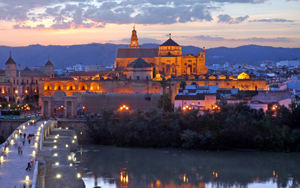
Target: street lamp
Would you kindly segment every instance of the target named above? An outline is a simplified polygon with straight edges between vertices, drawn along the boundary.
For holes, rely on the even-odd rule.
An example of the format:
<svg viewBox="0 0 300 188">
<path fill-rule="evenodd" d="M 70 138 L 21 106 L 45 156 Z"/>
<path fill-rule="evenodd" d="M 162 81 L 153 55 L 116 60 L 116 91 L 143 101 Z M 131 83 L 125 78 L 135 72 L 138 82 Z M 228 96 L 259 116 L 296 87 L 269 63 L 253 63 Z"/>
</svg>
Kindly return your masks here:
<svg viewBox="0 0 300 188">
<path fill-rule="evenodd" d="M 125 105 L 122 106 L 118 109 L 123 110 L 129 110 L 129 107 Z"/>
<path fill-rule="evenodd" d="M 82 109 L 84 115 L 84 112 L 85 106 L 82 106 Z"/>
<path fill-rule="evenodd" d="M 182 108 L 184 111 L 188 111 L 192 109 L 190 106 L 187 105 Z"/>
</svg>

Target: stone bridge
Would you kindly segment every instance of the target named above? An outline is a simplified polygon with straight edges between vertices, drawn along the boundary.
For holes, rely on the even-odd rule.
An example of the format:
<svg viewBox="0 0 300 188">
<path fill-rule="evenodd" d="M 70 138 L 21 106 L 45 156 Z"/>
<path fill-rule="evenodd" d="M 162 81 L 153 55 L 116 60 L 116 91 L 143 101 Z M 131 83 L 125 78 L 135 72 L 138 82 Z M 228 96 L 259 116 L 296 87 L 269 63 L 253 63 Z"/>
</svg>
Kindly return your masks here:
<svg viewBox="0 0 300 188">
<path fill-rule="evenodd" d="M 57 128 L 57 121 L 49 120 L 51 121 L 41 121 L 35 122 L 34 120 L 30 120 L 17 127 L 4 143 L 0 147 L 0 177 L 1 187 L 16 188 L 31 187 L 36 188 L 75 187 L 81 188 L 85 187 L 84 183 L 81 178 L 81 175 L 77 173 L 74 163 L 76 161 L 75 154 L 70 152 L 78 149 L 78 140 L 75 131 L 66 129 Z M 29 144 L 27 137 L 30 133 L 35 135 Z M 32 166 L 31 170 L 25 170 L 30 161 L 32 161 L 33 166 Z M 22 154 L 18 152 L 19 145 L 23 150 Z M 25 143 L 23 144 L 24 133 L 26 134 Z"/>
</svg>

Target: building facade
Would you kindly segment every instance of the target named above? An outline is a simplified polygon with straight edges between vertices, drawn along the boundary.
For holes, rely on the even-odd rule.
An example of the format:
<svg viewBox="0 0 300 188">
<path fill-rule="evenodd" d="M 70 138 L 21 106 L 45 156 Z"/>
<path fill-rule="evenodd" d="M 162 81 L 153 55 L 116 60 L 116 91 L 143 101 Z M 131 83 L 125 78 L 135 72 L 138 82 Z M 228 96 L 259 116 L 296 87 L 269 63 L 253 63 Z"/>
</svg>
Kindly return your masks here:
<svg viewBox="0 0 300 188">
<path fill-rule="evenodd" d="M 199 75 L 208 73 L 208 69 L 205 65 L 205 47 L 196 55 L 190 54 L 186 55 L 182 55 L 182 47 L 175 42 L 171 37 L 171 34 L 169 34 L 169 39 L 159 46 L 159 48 L 140 48 L 137 37 L 137 33 L 134 27 L 132 33 L 131 40 L 129 48 L 119 48 L 117 52 L 116 61 L 115 60 L 114 70 L 118 71 L 122 71 L 127 70 L 128 65 L 134 61 L 138 58 L 142 58 L 153 67 L 153 77 L 156 77 L 156 74 L 161 74 L 168 78 L 174 77 L 173 78 L 177 77 L 181 75 Z"/>
<path fill-rule="evenodd" d="M 25 69 L 21 70 L 20 64 L 17 70 L 17 65 L 10 54 L 9 58 L 5 64 L 5 70 L 0 70 L 0 101 L 9 101 L 14 102 L 17 95 L 21 95 L 31 97 L 39 94 L 39 80 L 52 77 L 54 76 L 54 67 L 49 58 L 48 61 L 42 69 L 33 71 L 26 67 Z"/>
</svg>

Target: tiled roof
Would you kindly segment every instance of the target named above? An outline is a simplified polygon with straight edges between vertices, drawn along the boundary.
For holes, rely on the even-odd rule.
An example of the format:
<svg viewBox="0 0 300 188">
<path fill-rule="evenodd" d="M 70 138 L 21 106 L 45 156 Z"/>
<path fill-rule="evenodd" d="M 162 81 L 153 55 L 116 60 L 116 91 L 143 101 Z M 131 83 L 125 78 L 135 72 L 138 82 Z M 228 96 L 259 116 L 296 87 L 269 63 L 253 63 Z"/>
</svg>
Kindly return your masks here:
<svg viewBox="0 0 300 188">
<path fill-rule="evenodd" d="M 116 59 L 117 58 L 136 58 L 140 57 L 145 58 L 157 57 L 158 55 L 158 48 L 118 48 L 117 53 Z"/>
<path fill-rule="evenodd" d="M 26 68 L 23 70 L 21 70 L 21 76 L 36 76 L 45 77 L 49 77 L 47 75 L 40 71 L 31 71 L 31 70 L 27 68 L 26 70 Z M 18 73 L 20 71 L 17 71 L 17 75 Z"/>
<path fill-rule="evenodd" d="M 9 58 L 5 64 L 16 64 L 14 60 L 12 59 L 11 54 Z"/>
<path fill-rule="evenodd" d="M 50 60 L 49 58 L 47 62 L 45 65 L 46 66 L 54 66 Z"/>
<path fill-rule="evenodd" d="M 145 61 L 145 60 L 141 58 L 138 58 L 130 64 L 129 63 L 128 67 L 139 68 L 147 67 L 151 67 L 151 65 Z"/>
<path fill-rule="evenodd" d="M 96 72 L 98 71 L 92 72 L 76 71 L 74 72 L 72 72 L 68 75 L 71 76 L 79 76 L 77 77 L 82 76 L 97 76 L 95 75 L 99 74 L 99 76 L 105 76 L 110 74 L 108 73 L 112 73 L 114 74 L 118 73 L 120 74 L 123 72 L 113 71 L 100 71 Z"/>
<path fill-rule="evenodd" d="M 161 45 L 159 46 L 179 46 L 177 43 L 170 38 Z"/>
</svg>

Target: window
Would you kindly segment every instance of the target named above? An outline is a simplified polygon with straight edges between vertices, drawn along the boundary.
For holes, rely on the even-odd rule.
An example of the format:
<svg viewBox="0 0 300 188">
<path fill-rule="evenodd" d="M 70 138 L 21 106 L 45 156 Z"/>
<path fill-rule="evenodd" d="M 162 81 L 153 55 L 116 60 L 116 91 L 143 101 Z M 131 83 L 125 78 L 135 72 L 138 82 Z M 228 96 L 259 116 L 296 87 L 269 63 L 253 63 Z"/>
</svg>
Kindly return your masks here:
<svg viewBox="0 0 300 188">
<path fill-rule="evenodd" d="M 38 80 L 36 80 L 36 84 L 38 84 Z"/>
<path fill-rule="evenodd" d="M 196 68 L 193 68 L 193 72 L 195 73 L 196 72 Z"/>
<path fill-rule="evenodd" d="M 85 90 L 85 87 L 83 85 L 81 90 Z"/>
<path fill-rule="evenodd" d="M 192 102 L 192 105 L 194 105 L 194 102 Z"/>
<path fill-rule="evenodd" d="M 19 80 L 17 80 L 17 84 L 19 84 Z"/>
<path fill-rule="evenodd" d="M 257 86 L 255 86 L 255 90 L 257 91 Z"/>
<path fill-rule="evenodd" d="M 61 90 L 61 86 L 58 86 L 58 90 Z"/>
<path fill-rule="evenodd" d="M 170 65 L 167 65 L 166 68 L 166 72 L 169 73 L 170 71 Z"/>
<path fill-rule="evenodd" d="M 10 88 L 8 88 L 8 93 L 10 93 Z"/>
<path fill-rule="evenodd" d="M 74 87 L 70 86 L 70 90 L 73 90 L 73 88 Z"/>
<path fill-rule="evenodd" d="M 13 84 L 15 84 L 15 80 L 13 80 Z"/>
<path fill-rule="evenodd" d="M 200 102 L 198 102 L 198 105 L 200 105 Z"/>
<path fill-rule="evenodd" d="M 146 76 L 146 80 L 148 80 L 148 76 Z"/>
<path fill-rule="evenodd" d="M 137 80 L 140 80 L 140 76 L 137 76 Z"/>
<path fill-rule="evenodd" d="M 184 102 L 184 105 L 186 105 L 186 102 Z"/>
<path fill-rule="evenodd" d="M 27 81 L 27 85 L 29 83 L 28 79 Z"/>
<path fill-rule="evenodd" d="M 172 68 L 172 73 L 175 73 L 175 68 Z"/>
<path fill-rule="evenodd" d="M 235 86 L 232 86 L 232 88 L 235 88 Z"/>
<path fill-rule="evenodd" d="M 184 65 L 187 65 L 187 63 L 184 63 Z"/>
<path fill-rule="evenodd" d="M 188 60 L 188 62 L 192 62 L 192 60 Z"/>
</svg>

